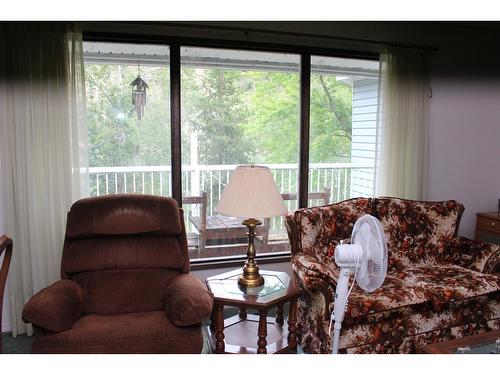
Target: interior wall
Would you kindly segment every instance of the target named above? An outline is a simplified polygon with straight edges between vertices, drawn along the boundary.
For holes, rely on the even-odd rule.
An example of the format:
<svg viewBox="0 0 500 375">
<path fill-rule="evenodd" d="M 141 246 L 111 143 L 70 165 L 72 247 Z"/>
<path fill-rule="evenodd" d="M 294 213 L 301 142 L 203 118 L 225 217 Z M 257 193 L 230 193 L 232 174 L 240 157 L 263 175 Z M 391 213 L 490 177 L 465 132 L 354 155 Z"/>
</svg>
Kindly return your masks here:
<svg viewBox="0 0 500 375">
<path fill-rule="evenodd" d="M 465 205 L 465 211 L 461 221 L 460 234 L 470 238 L 474 238 L 475 213 L 496 211 L 497 201 L 500 196 L 500 80 L 485 82 L 474 80 L 467 82 L 444 80 L 437 80 L 433 85 L 433 96 L 430 107 L 430 115 L 433 120 L 429 136 L 429 152 L 428 199 L 433 200 L 455 199 Z"/>
</svg>

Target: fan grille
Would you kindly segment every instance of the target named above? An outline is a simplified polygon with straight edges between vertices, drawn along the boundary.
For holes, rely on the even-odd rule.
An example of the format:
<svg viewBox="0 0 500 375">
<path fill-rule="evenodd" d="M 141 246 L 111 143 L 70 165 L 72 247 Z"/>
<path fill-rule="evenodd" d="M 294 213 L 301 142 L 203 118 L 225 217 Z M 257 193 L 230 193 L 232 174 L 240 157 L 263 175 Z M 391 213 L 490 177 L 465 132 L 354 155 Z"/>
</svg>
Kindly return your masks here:
<svg viewBox="0 0 500 375">
<path fill-rule="evenodd" d="M 351 241 L 351 243 L 361 245 L 364 251 L 364 255 L 363 260 L 356 274 L 356 280 L 359 286 L 367 292 L 371 292 L 378 288 L 382 285 L 386 275 L 387 269 L 387 245 L 385 236 L 380 222 L 374 217 L 368 214 L 365 214 L 357 220 L 354 226 Z"/>
</svg>

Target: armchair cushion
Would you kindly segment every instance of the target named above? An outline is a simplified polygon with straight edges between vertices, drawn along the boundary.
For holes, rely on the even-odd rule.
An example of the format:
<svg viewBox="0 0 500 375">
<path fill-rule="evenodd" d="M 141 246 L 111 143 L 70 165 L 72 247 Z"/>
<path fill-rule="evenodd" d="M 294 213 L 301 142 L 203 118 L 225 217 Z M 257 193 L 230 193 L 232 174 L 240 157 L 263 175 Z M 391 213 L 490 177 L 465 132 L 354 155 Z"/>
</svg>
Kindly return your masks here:
<svg viewBox="0 0 500 375">
<path fill-rule="evenodd" d="M 213 296 L 202 282 L 195 276 L 188 274 L 184 274 L 175 278 L 165 291 L 166 301 L 166 314 L 171 323 L 177 326 L 187 326 L 199 324 L 209 317 L 212 310 L 213 302 Z"/>
<path fill-rule="evenodd" d="M 59 332 L 70 329 L 81 315 L 83 311 L 83 295 L 81 287 L 75 282 L 70 280 L 60 280 L 36 293 L 28 302 L 24 307 L 22 315 L 24 321 L 38 326 L 46 330 L 54 332 Z"/>
<path fill-rule="evenodd" d="M 442 260 L 445 262 L 456 264 L 469 269 L 485 273 L 491 273 L 500 272 L 500 245 L 477 241 L 458 236 L 457 238 L 453 238 L 447 248 Z"/>
<path fill-rule="evenodd" d="M 110 315 L 103 315 L 93 314 L 85 315 L 75 323 L 72 329 L 45 337 L 41 340 L 34 341 L 32 349 L 33 353 L 49 354 L 53 353 L 86 354 L 90 353 L 115 354 L 135 353 L 150 354 L 158 354 L 163 353 L 174 354 L 189 353 L 196 354 L 201 352 L 203 347 L 203 337 L 201 329 L 195 326 L 180 328 L 169 322 L 163 310 L 155 311 Z"/>
</svg>

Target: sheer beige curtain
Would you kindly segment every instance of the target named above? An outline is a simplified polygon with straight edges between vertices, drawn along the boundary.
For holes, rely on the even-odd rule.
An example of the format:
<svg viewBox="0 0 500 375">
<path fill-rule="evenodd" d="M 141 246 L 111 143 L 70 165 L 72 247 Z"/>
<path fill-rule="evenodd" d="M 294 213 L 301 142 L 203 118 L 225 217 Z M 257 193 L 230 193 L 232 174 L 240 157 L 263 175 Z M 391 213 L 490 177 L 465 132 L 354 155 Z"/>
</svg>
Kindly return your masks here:
<svg viewBox="0 0 500 375">
<path fill-rule="evenodd" d="M 24 303 L 35 293 L 60 278 L 60 265 L 67 211 L 74 200 L 85 194 L 85 170 L 86 166 L 84 108 L 83 63 L 81 35 L 62 24 L 11 23 L 0 25 L 0 173 L 2 180 L 0 207 L 5 232 L 14 239 L 15 249 L 9 274 L 10 315 L 13 336 L 32 330 L 22 322 L 21 314 Z"/>
<path fill-rule="evenodd" d="M 392 47 L 382 51 L 380 61 L 380 84 L 378 126 L 377 179 L 376 194 L 417 200 L 424 199 L 427 176 L 427 142 L 430 89 L 428 75 L 428 58 L 426 52 L 417 49 Z"/>
</svg>

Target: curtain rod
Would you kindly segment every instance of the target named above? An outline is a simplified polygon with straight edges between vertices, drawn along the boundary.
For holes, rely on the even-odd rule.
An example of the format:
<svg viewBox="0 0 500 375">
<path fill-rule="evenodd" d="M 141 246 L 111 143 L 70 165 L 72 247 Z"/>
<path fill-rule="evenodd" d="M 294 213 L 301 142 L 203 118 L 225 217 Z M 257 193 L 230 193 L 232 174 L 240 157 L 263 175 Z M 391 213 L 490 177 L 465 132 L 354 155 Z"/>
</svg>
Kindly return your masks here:
<svg viewBox="0 0 500 375">
<path fill-rule="evenodd" d="M 413 43 L 388 42 L 377 40 L 356 38 L 333 36 L 318 34 L 282 31 L 277 30 L 248 28 L 231 26 L 207 25 L 170 22 L 160 22 L 162 23 L 153 22 L 156 24 L 165 26 L 165 25 L 177 27 L 196 29 L 207 29 L 236 32 L 240 32 L 247 36 L 251 34 L 271 34 L 283 36 L 288 36 L 334 40 L 359 43 L 374 44 L 386 46 L 411 48 L 429 51 L 437 51 L 438 47 L 428 45 Z"/>
</svg>

